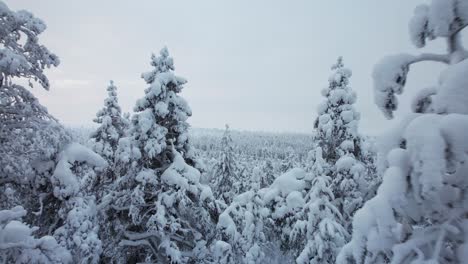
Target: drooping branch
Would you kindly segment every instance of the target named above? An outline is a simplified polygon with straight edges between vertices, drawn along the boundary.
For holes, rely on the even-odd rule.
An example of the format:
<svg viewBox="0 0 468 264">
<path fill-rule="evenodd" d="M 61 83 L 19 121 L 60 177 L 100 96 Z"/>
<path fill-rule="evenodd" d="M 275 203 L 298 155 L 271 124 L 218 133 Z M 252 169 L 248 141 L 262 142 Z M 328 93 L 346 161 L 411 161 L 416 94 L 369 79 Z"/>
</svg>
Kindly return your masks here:
<svg viewBox="0 0 468 264">
<path fill-rule="evenodd" d="M 387 118 L 393 118 L 393 112 L 398 108 L 398 101 L 395 94 L 402 94 L 404 89 L 409 71 L 411 65 L 420 62 L 429 61 L 450 64 L 451 60 L 450 54 L 443 54 L 423 53 L 418 55 L 399 54 L 383 58 L 375 67 L 373 73 L 374 84 L 375 102 L 384 113 Z"/>
</svg>

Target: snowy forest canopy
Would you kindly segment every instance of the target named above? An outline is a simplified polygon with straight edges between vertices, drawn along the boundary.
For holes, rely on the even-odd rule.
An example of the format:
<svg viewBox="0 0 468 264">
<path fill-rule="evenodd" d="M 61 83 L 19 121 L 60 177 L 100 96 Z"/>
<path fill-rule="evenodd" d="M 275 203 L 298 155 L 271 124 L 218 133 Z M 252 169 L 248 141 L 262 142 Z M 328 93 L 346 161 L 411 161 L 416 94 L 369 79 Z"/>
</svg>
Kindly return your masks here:
<svg viewBox="0 0 468 264">
<path fill-rule="evenodd" d="M 417 48 L 424 48 L 427 41 L 441 38 L 446 41 L 446 52 L 442 54 L 426 52 L 415 55 L 403 53 L 385 57 L 376 64 L 373 73 L 375 103 L 389 120 L 393 117 L 412 65 L 421 62 L 437 62 L 446 66 L 437 83 L 421 89 L 412 101 L 413 112 L 403 117 L 394 128 L 376 138 L 359 133 L 360 114 L 355 107 L 357 96 L 349 84 L 352 74 L 340 56 L 331 66 L 327 85 L 321 92 L 322 99 L 311 135 L 232 131 L 227 124 L 224 130 L 192 129 L 188 123 L 193 111 L 180 92 L 191 84 L 175 72 L 175 63 L 166 46 L 150 57 L 148 69 L 140 75 L 145 83 L 131 113 L 123 113 L 118 101 L 118 84 L 110 80 L 102 109 L 96 109 L 95 128 L 81 129 L 63 127 L 31 93 L 32 86 L 53 89 L 44 70 L 59 66 L 60 58 L 40 43 L 40 34 L 46 30 L 45 23 L 26 10 L 14 11 L 0 1 L 0 259 L 4 263 L 262 263 L 412 264 L 466 263 L 468 259 L 468 184 L 467 176 L 468 132 L 468 53 L 463 47 L 461 33 L 468 23 L 468 0 L 432 0 L 429 4 L 418 6 L 409 22 L 410 39 Z"/>
</svg>

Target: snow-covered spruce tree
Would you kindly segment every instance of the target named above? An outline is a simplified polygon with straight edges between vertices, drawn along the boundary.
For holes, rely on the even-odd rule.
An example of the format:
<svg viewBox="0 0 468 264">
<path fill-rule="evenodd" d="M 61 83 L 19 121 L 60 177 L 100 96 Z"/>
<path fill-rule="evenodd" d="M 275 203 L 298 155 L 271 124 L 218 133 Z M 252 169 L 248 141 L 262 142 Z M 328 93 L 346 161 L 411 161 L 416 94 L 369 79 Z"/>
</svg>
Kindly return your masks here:
<svg viewBox="0 0 468 264">
<path fill-rule="evenodd" d="M 274 169 L 273 165 L 270 159 L 266 159 L 263 163 L 261 167 L 262 176 L 260 180 L 260 188 L 264 188 L 270 186 L 274 181 L 275 180 Z"/>
<path fill-rule="evenodd" d="M 118 103 L 117 92 L 117 88 L 112 80 L 110 83 L 107 88 L 108 96 L 104 101 L 104 108 L 97 112 L 96 117 L 93 121 L 101 125 L 90 136 L 93 143 L 93 150 L 100 155 L 105 158 L 108 162 L 113 163 L 116 149 L 117 149 L 119 139 L 124 136 L 126 126 L 126 122 L 122 115 L 121 109 Z"/>
<path fill-rule="evenodd" d="M 269 210 L 264 205 L 263 198 L 259 195 L 260 177 L 254 177 L 251 189 L 235 197 L 232 202 L 220 216 L 217 227 L 221 241 L 227 242 L 230 246 L 229 248 L 233 258 L 225 259 L 222 263 L 243 263 L 250 264 L 261 263 L 265 256 L 263 249 L 263 245 L 266 241 L 266 237 L 264 233 L 264 219 L 269 215 Z"/>
<path fill-rule="evenodd" d="M 324 173 L 332 178 L 331 189 L 335 198 L 334 203 L 343 217 L 343 224 L 349 231 L 351 228 L 351 223 L 354 212 L 362 205 L 361 180 L 363 179 L 364 167 L 361 161 L 361 139 L 357 132 L 358 123 L 360 116 L 353 106 L 356 100 L 356 94 L 349 86 L 349 79 L 351 76 L 351 71 L 343 66 L 343 62 L 341 57 L 339 57 L 337 63 L 332 66 L 333 73 L 329 78 L 329 83 L 328 87 L 322 90 L 322 94 L 327 99 L 319 106 L 317 119 L 315 123 L 315 139 L 318 145 L 323 151 L 323 158 L 328 165 L 327 169 Z"/>
<path fill-rule="evenodd" d="M 306 190 L 310 189 L 306 180 L 306 172 L 299 168 L 294 168 L 277 177 L 273 183 L 268 187 L 262 190 L 265 207 L 269 209 L 270 213 L 265 221 L 267 239 L 269 243 L 267 246 L 270 252 L 279 248 L 283 256 L 290 259 L 295 259 L 298 254 L 303 248 L 302 243 L 299 239 L 292 240 L 290 235 L 293 230 L 295 224 L 298 220 L 298 214 L 303 208 L 305 200 Z"/>
<path fill-rule="evenodd" d="M 239 170 L 237 162 L 235 159 L 235 156 L 233 146 L 233 141 L 230 134 L 229 126 L 226 124 L 226 128 L 221 140 L 221 156 L 214 168 L 211 179 L 211 187 L 216 198 L 221 199 L 228 205 L 231 203 L 232 199 L 239 191 L 241 183 L 239 177 Z"/>
<path fill-rule="evenodd" d="M 296 261 L 299 264 L 308 264 L 335 263 L 335 259 L 345 242 L 348 235 L 341 223 L 342 216 L 333 203 L 334 197 L 330 187 L 331 183 L 331 178 L 325 174 L 328 164 L 323 160 L 321 148 L 317 147 L 315 151 L 315 161 L 310 173 L 311 178 L 311 186 L 310 190 L 305 197 L 305 203 L 301 208 L 303 209 L 296 214 L 298 219 L 294 224 L 293 228 L 290 234 L 290 239 L 292 243 L 300 246 Z"/>
<path fill-rule="evenodd" d="M 343 248 L 338 258 L 338 263 L 465 263 L 468 258 L 468 203 L 467 160 L 468 142 L 465 137 L 468 126 L 468 80 L 466 76 L 468 69 L 468 54 L 462 45 L 460 32 L 468 25 L 468 2 L 459 0 L 433 0 L 430 5 L 423 5 L 416 8 L 409 25 L 411 38 L 416 47 L 421 48 L 425 46 L 426 40 L 441 38 L 446 40 L 448 53 L 442 54 L 425 53 L 418 55 L 401 54 L 385 58 L 375 66 L 373 74 L 374 82 L 375 102 L 390 119 L 397 107 L 396 94 L 402 94 L 410 66 L 418 62 L 428 61 L 444 63 L 448 66 L 441 75 L 438 83 L 433 87 L 424 90 L 417 95 L 412 105 L 415 113 L 410 114 L 394 129 L 383 135 L 379 140 L 379 170 L 384 172 L 383 179 L 376 196 L 367 202 L 354 216 L 352 240 Z"/>
<path fill-rule="evenodd" d="M 118 161 L 128 164 L 127 173 L 118 180 L 114 198 L 109 200 L 117 218 L 113 220 L 112 240 L 105 243 L 104 254 L 106 261 L 123 262 L 138 262 L 183 263 L 205 258 L 207 253 L 207 246 L 218 214 L 213 204 L 213 197 L 210 188 L 199 183 L 201 173 L 193 167 L 194 159 L 187 133 L 188 126 L 187 119 L 192 113 L 185 100 L 179 95 L 186 81 L 174 74 L 173 60 L 169 55 L 168 50 L 163 48 L 159 57 L 152 56 L 151 65 L 155 68 L 142 76 L 149 86 L 145 91 L 145 96 L 137 102 L 129 136 L 121 139 L 117 153 Z"/>
<path fill-rule="evenodd" d="M 141 146 L 147 156 L 153 157 L 165 150 L 170 153 L 168 146 L 173 143 L 176 149 L 191 166 L 195 163 L 194 153 L 189 142 L 189 138 L 188 131 L 189 125 L 186 120 L 192 115 L 192 111 L 185 100 L 178 94 L 183 90 L 183 85 L 187 82 L 184 78 L 174 75 L 174 68 L 173 59 L 169 55 L 168 48 L 163 48 L 160 52 L 159 58 L 152 54 L 151 64 L 154 68 L 153 70 L 142 74 L 142 77 L 149 86 L 145 91 L 145 96 L 137 102 L 134 111 L 140 114 L 133 116 L 133 136 L 141 138 L 141 141 L 148 144 L 144 146 Z M 164 164 L 164 159 L 152 164 L 152 165 L 159 168 Z M 165 142 L 160 141 L 165 138 Z M 153 162 L 158 161 L 153 158 Z M 148 133 L 150 130 L 153 134 Z"/>
<path fill-rule="evenodd" d="M 96 117 L 93 121 L 100 126 L 90 134 L 90 142 L 94 151 L 106 159 L 109 164 L 106 170 L 101 172 L 97 177 L 94 188 L 94 193 L 97 200 L 107 199 L 103 196 L 106 196 L 112 188 L 112 184 L 115 179 L 119 177 L 122 172 L 126 171 L 126 165 L 119 162 L 115 159 L 119 141 L 124 136 L 128 129 L 129 125 L 128 119 L 122 116 L 122 112 L 118 103 L 117 92 L 117 88 L 112 80 L 111 80 L 107 88 L 108 96 L 104 101 L 104 107 L 96 113 Z M 107 215 L 104 210 L 100 218 L 101 223 L 107 222 L 107 217 L 113 217 Z M 101 236 L 108 236 L 106 235 L 108 225 L 103 224 L 104 227 L 101 231 Z"/>
</svg>

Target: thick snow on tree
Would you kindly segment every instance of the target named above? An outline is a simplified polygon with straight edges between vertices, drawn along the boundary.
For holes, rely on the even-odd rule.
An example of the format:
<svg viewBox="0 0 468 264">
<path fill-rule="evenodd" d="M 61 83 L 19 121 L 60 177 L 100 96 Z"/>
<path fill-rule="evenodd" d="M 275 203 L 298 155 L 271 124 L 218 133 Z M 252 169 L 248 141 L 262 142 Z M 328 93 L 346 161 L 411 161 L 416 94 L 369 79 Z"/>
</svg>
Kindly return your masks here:
<svg viewBox="0 0 468 264">
<path fill-rule="evenodd" d="M 226 242 L 219 240 L 213 244 L 212 248 L 213 262 L 219 264 L 224 264 L 235 263 L 235 260 L 232 252 L 232 248 L 230 244 Z"/>
<path fill-rule="evenodd" d="M 264 243 L 266 242 L 266 237 L 264 233 L 264 223 L 265 219 L 269 214 L 269 210 L 264 206 L 264 202 L 259 192 L 259 177 L 257 181 L 253 181 L 253 185 L 252 189 L 235 197 L 233 201 L 219 217 L 217 227 L 220 233 L 220 236 L 223 241 L 229 243 L 229 248 L 233 255 L 232 259 L 226 259 L 221 263 L 245 263 L 249 264 L 262 263 L 265 257 L 263 250 Z"/>
<path fill-rule="evenodd" d="M 214 194 L 216 198 L 221 199 L 227 204 L 231 203 L 232 199 L 238 192 L 240 188 L 240 178 L 238 165 L 234 155 L 233 142 L 230 133 L 229 126 L 226 124 L 226 128 L 221 140 L 221 149 L 222 147 L 221 157 L 215 166 L 213 172 L 212 170 L 211 184 Z"/>
<path fill-rule="evenodd" d="M 353 222 L 353 239 L 344 247 L 339 256 L 337 263 L 463 263 L 467 260 L 468 236 L 466 213 L 468 209 L 465 193 L 468 187 L 466 180 L 467 168 L 467 150 L 466 130 L 468 126 L 467 78 L 468 64 L 466 53 L 462 45 L 460 32 L 467 25 L 468 4 L 464 1 L 434 1 L 429 5 L 424 5 L 416 8 L 414 17 L 410 23 L 410 31 L 414 44 L 418 47 L 424 47 L 426 39 L 442 38 L 447 40 L 447 54 L 398 55 L 386 58 L 376 65 L 373 76 L 377 103 L 387 117 L 391 117 L 397 106 L 395 94 L 402 94 L 410 65 L 420 61 L 434 61 L 449 64 L 441 75 L 437 85 L 420 93 L 413 104 L 418 113 L 410 114 L 394 129 L 383 135 L 379 140 L 379 170 L 383 171 L 383 181 L 375 197 L 370 200 L 357 212 Z"/>
<path fill-rule="evenodd" d="M 135 187 L 127 194 L 121 195 L 117 200 L 115 210 L 124 210 L 123 216 L 129 215 L 127 228 L 124 232 L 124 237 L 120 242 L 120 246 L 127 248 L 133 248 L 115 256 L 119 261 L 156 261 L 163 262 L 170 261 L 174 263 L 183 263 L 205 257 L 208 252 L 205 239 L 213 230 L 209 229 L 214 227 L 211 213 L 216 213 L 213 203 L 214 199 L 210 188 L 199 183 L 200 175 L 199 171 L 187 164 L 181 154 L 172 149 L 173 161 L 167 169 L 159 176 L 155 170 L 147 169 L 141 170 L 132 180 Z"/>
<path fill-rule="evenodd" d="M 464 60 L 468 55 L 461 42 L 461 37 L 460 33 L 466 26 L 468 22 L 467 2 L 462 0 L 452 0 L 448 1 L 440 0 L 435 0 L 429 5 L 425 4 L 417 7 L 411 20 L 409 26 L 411 39 L 416 47 L 421 48 L 425 46 L 427 40 L 432 40 L 438 38 L 444 38 L 447 42 L 447 53 L 443 54 L 423 53 L 418 55 L 402 54 L 394 55 L 386 57 L 379 62 L 375 67 L 373 75 L 374 83 L 375 102 L 382 110 L 387 118 L 391 118 L 398 105 L 396 95 L 402 94 L 406 81 L 409 70 L 411 65 L 419 62 L 430 61 L 443 63 L 452 65 Z M 445 104 L 446 100 L 454 96 L 460 96 L 463 91 L 459 86 L 455 85 L 450 86 L 453 90 L 447 88 L 443 89 L 440 84 L 438 89 L 432 88 L 427 88 L 422 91 L 415 102 L 417 112 L 437 112 L 442 113 L 459 112 L 449 108 L 459 107 L 458 105 L 463 103 L 458 100 L 453 100 L 454 106 Z M 426 103 L 431 103 L 431 109 L 427 109 Z"/>
<path fill-rule="evenodd" d="M 74 263 L 98 263 L 102 250 L 101 241 L 98 235 L 99 228 L 95 198 L 93 186 L 96 182 L 96 178 L 97 174 L 93 167 L 103 169 L 107 166 L 107 162 L 100 156 L 83 146 L 76 143 L 72 143 L 64 148 L 64 149 L 58 156 L 58 161 L 56 167 L 52 176 L 51 181 L 54 186 L 54 196 L 61 200 L 62 204 L 58 214 L 63 225 L 58 228 L 54 231 L 54 235 L 62 246 L 70 250 L 73 257 Z"/>
<path fill-rule="evenodd" d="M 126 120 L 123 118 L 121 109 L 118 103 L 117 92 L 117 88 L 112 80 L 107 88 L 108 96 L 104 101 L 104 108 L 99 111 L 96 115 L 96 117 L 93 121 L 100 125 L 95 132 L 90 135 L 93 142 L 93 150 L 110 162 L 114 161 L 115 152 L 118 146 L 119 139 L 123 137 L 126 129 Z"/>
<path fill-rule="evenodd" d="M 117 159 L 128 165 L 126 174 L 117 181 L 111 198 L 107 201 L 111 211 L 107 214 L 117 214 L 116 218 L 112 224 L 116 230 L 120 230 L 105 247 L 105 254 L 110 260 L 124 262 L 138 262 L 142 261 L 183 263 L 203 258 L 208 252 L 207 240 L 214 231 L 214 222 L 217 217 L 218 210 L 210 188 L 200 184 L 200 172 L 194 168 L 194 155 L 188 140 L 188 124 L 186 120 L 192 114 L 187 103 L 179 94 L 186 81 L 174 75 L 173 61 L 165 47 L 158 57 L 152 56 L 153 71 L 143 74 L 143 78 L 149 85 L 143 98 L 137 101 L 128 137 L 121 138 L 117 152 Z"/>
<path fill-rule="evenodd" d="M 187 81 L 181 77 L 175 75 L 173 60 L 169 55 L 167 48 L 163 48 L 160 52 L 160 56 L 151 55 L 151 64 L 154 68 L 153 70 L 142 74 L 142 77 L 149 86 L 145 91 L 145 96 L 137 101 L 134 110 L 136 114 L 132 117 L 132 127 L 130 134 L 140 151 L 141 155 L 140 162 L 150 166 L 150 168 L 160 168 L 168 164 L 167 157 L 171 155 L 171 151 L 168 147 L 172 142 L 179 153 L 181 153 L 190 165 L 194 164 L 194 154 L 189 142 L 188 130 L 189 126 L 187 119 L 191 116 L 192 112 L 186 101 L 179 94 L 182 90 L 184 85 Z M 147 163 L 151 159 L 151 164 Z"/>
<path fill-rule="evenodd" d="M 342 215 L 333 203 L 334 197 L 330 187 L 331 183 L 331 178 L 325 174 L 328 164 L 323 160 L 321 149 L 319 146 L 315 151 L 315 161 L 311 171 L 311 187 L 305 198 L 301 207 L 301 211 L 297 213 L 297 219 L 290 234 L 291 241 L 296 243 L 301 247 L 298 255 L 296 259 L 296 263 L 335 263 L 335 259 L 339 251 L 346 241 L 347 233 L 342 224 Z"/>
<path fill-rule="evenodd" d="M 356 94 L 349 86 L 349 79 L 351 76 L 351 71 L 343 66 L 342 57 L 339 57 L 337 63 L 330 68 L 334 71 L 329 78 L 329 85 L 322 90 L 322 95 L 327 99 L 321 103 L 318 109 L 318 116 L 315 122 L 315 126 L 316 130 L 315 139 L 318 145 L 322 148 L 325 161 L 333 164 L 342 156 L 347 153 L 353 153 L 356 157 L 359 152 L 359 146 L 357 146 L 358 133 L 357 129 L 360 116 L 353 105 L 356 101 Z"/>
<path fill-rule="evenodd" d="M 46 28 L 46 26 L 43 21 L 33 16 L 30 12 L 23 10 L 17 11 L 13 11 L 8 8 L 5 3 L 0 2 L 0 43 L 2 44 L 0 50 L 0 86 L 11 86 L 12 77 L 24 78 L 28 79 L 31 87 L 33 81 L 37 81 L 44 89 L 49 89 L 49 82 L 43 71 L 46 68 L 59 65 L 59 59 L 44 46 L 39 43 L 38 35 L 42 33 Z"/>
<path fill-rule="evenodd" d="M 316 143 L 323 151 L 323 158 L 328 165 L 324 173 L 332 178 L 332 183 L 330 187 L 335 197 L 334 203 L 343 216 L 343 224 L 349 225 L 345 227 L 350 230 L 353 213 L 362 205 L 362 193 L 363 183 L 365 168 L 361 160 L 361 138 L 358 132 L 358 123 L 360 116 L 353 106 L 356 101 L 356 94 L 349 86 L 349 79 L 351 76 L 351 71 L 343 66 L 343 62 L 341 57 L 339 57 L 337 63 L 332 66 L 333 73 L 329 78 L 329 83 L 328 87 L 322 90 L 322 94 L 327 99 L 319 106 L 318 113 L 319 115 L 315 124 L 316 129 L 315 136 Z"/>
<path fill-rule="evenodd" d="M 68 140 L 62 128 L 39 102 L 33 94 L 23 87 L 13 82 L 13 78 L 20 79 L 28 79 L 32 87 L 32 80 L 38 81 L 45 89 L 49 89 L 49 82 L 43 71 L 45 68 L 58 65 L 59 61 L 57 56 L 49 52 L 45 46 L 39 44 L 39 36 L 46 28 L 44 23 L 27 11 L 12 11 L 0 0 L 0 110 L 0 154 L 2 158 L 0 162 L 0 176 L 11 179 L 17 176 L 30 179 L 34 173 L 32 168 L 35 160 L 46 159 L 56 153 L 58 142 Z M 27 159 L 31 162 L 21 162 Z"/>
<path fill-rule="evenodd" d="M 308 188 L 310 188 L 306 180 L 306 172 L 299 168 L 294 168 L 276 178 L 271 186 L 262 190 L 265 206 L 270 210 L 270 214 L 265 224 L 269 230 L 266 235 L 267 235 L 269 240 L 277 241 L 284 255 L 291 255 L 296 256 L 302 247 L 298 243 L 294 243 L 290 238 L 291 233 L 297 220 L 297 213 L 300 212 L 305 203 L 304 197 Z M 270 245 L 273 247 L 276 245 Z"/>
<path fill-rule="evenodd" d="M 39 228 L 35 227 L 31 227 L 23 222 L 22 221 L 22 217 L 26 216 L 26 211 L 20 205 L 9 210 L 0 210 L 0 262 L 5 263 L 71 263 L 72 259 L 70 253 L 67 249 L 60 246 L 52 236 L 44 236 L 40 238 L 34 238 L 33 233 Z"/>
<path fill-rule="evenodd" d="M 58 156 L 58 161 L 51 179 L 54 186 L 54 195 L 62 200 L 75 195 L 82 190 L 83 184 L 87 184 L 89 181 L 87 174 L 86 177 L 80 178 L 71 171 L 79 169 L 76 164 L 85 162 L 90 165 L 103 168 L 107 166 L 107 162 L 103 158 L 80 144 L 72 143 L 65 148 Z"/>
<path fill-rule="evenodd" d="M 60 161 L 59 152 L 72 140 L 65 130 L 47 111 L 29 91 L 14 82 L 19 79 L 27 79 L 31 87 L 36 80 L 44 89 L 49 89 L 49 82 L 44 73 L 45 68 L 58 65 L 59 59 L 39 43 L 39 36 L 46 28 L 44 23 L 27 11 L 11 11 L 4 3 L 0 2 L 0 100 L 0 153 L 1 204 L 3 209 L 19 205 L 24 206 L 29 213 L 23 212 L 3 226 L 7 230 L 3 242 L 7 242 L 11 238 L 11 231 L 18 231 L 17 245 L 9 244 L 5 246 L 5 261 L 10 262 L 11 254 L 15 254 L 19 263 L 49 262 L 64 263 L 71 261 L 67 246 L 47 235 L 53 234 L 64 219 L 61 214 L 66 206 L 62 200 L 62 194 L 73 193 L 79 189 L 73 178 L 61 177 L 57 174 L 53 175 L 60 168 L 67 169 Z M 40 239 L 33 239 L 30 235 L 34 230 L 38 236 L 44 236 Z M 38 228 L 28 228 L 29 224 Z M 9 215 L 9 211 L 1 211 Z M 24 223 L 19 220 L 20 216 Z"/>
</svg>

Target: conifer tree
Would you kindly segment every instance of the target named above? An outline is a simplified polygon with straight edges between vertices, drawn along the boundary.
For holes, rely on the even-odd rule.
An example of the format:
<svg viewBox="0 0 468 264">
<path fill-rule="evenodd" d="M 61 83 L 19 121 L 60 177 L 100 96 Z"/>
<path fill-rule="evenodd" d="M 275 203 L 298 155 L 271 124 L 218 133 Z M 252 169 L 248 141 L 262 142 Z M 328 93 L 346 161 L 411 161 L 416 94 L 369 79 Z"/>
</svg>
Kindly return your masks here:
<svg viewBox="0 0 468 264">
<path fill-rule="evenodd" d="M 468 54 L 464 48 L 461 33 L 468 25 L 468 6 L 464 0 L 434 0 L 427 4 L 416 7 L 409 25 L 411 39 L 417 48 L 423 48 L 428 40 L 441 39 L 447 43 L 447 52 L 442 54 L 424 53 L 418 55 L 400 54 L 386 57 L 376 64 L 373 73 L 375 102 L 387 118 L 392 118 L 398 106 L 397 95 L 403 94 L 410 67 L 419 62 L 434 62 L 446 64 L 446 68 L 442 73 L 437 84 L 432 87 L 421 90 L 412 101 L 413 113 L 408 114 L 395 128 L 388 131 L 379 139 L 379 171 L 383 171 L 383 180 L 377 191 L 376 196 L 366 202 L 354 217 L 352 239 L 341 251 L 337 263 L 397 263 L 401 264 L 420 263 L 465 263 L 468 257 L 467 192 L 466 176 L 468 172 L 466 132 L 468 128 L 468 94 L 467 90 Z"/>
<path fill-rule="evenodd" d="M 207 239 L 213 231 L 213 220 L 217 214 L 210 188 L 200 184 L 200 172 L 193 167 L 194 158 L 188 138 L 188 126 L 187 119 L 192 113 L 186 101 L 179 95 L 186 81 L 174 74 L 173 60 L 169 55 L 167 48 L 163 48 L 158 57 L 153 55 L 151 59 L 153 70 L 141 75 L 149 86 L 145 91 L 145 96 L 137 101 L 129 136 L 120 140 L 117 158 L 129 166 L 125 176 L 119 178 L 110 210 L 116 210 L 118 215 L 114 222 L 116 237 L 107 243 L 104 253 L 108 259 L 132 262 L 160 262 L 183 263 L 203 258 L 207 253 Z"/>
<path fill-rule="evenodd" d="M 107 88 L 108 96 L 104 101 L 104 108 L 99 111 L 96 115 L 96 118 L 92 121 L 101 125 L 91 135 L 94 144 L 93 146 L 93 150 L 104 158 L 109 162 L 113 162 L 119 139 L 123 137 L 124 135 L 126 123 L 122 115 L 121 109 L 118 103 L 117 92 L 117 88 L 112 80 Z"/>
<path fill-rule="evenodd" d="M 260 177 L 254 177 L 251 182 L 251 189 L 235 197 L 232 202 L 220 216 L 217 227 L 220 233 L 221 239 L 230 244 L 233 256 L 229 261 L 225 261 L 222 263 L 261 263 L 265 256 L 263 249 L 263 245 L 266 241 L 264 226 L 264 222 L 269 210 L 265 208 L 263 200 L 259 193 Z"/>
<path fill-rule="evenodd" d="M 262 165 L 261 169 L 262 173 L 262 176 L 260 180 L 260 188 L 264 188 L 270 186 L 273 182 L 275 178 L 273 165 L 270 159 L 266 159 Z"/>
<path fill-rule="evenodd" d="M 322 155 L 321 148 L 317 147 L 315 151 L 315 162 L 311 169 L 311 186 L 310 190 L 305 197 L 305 203 L 302 209 L 297 216 L 299 220 L 295 222 L 291 235 L 291 241 L 300 245 L 299 253 L 296 259 L 296 263 L 301 264 L 312 263 L 316 264 L 323 263 L 335 263 L 335 259 L 339 251 L 346 241 L 347 233 L 345 229 L 342 225 L 342 215 L 333 203 L 334 197 L 330 187 L 331 183 L 331 178 L 325 174 L 327 169 L 328 164 L 323 160 Z"/>
<path fill-rule="evenodd" d="M 240 188 L 240 179 L 238 165 L 235 159 L 233 147 L 233 141 L 230 134 L 229 126 L 226 125 L 225 131 L 222 137 L 221 142 L 221 147 L 222 151 L 220 160 L 216 164 L 214 169 L 213 174 L 211 181 L 211 185 L 216 198 L 221 199 L 227 204 L 231 203 L 232 199 L 238 192 Z"/>
<path fill-rule="evenodd" d="M 360 183 L 364 172 L 364 168 L 360 160 L 361 156 L 361 140 L 357 130 L 359 118 L 359 114 L 355 109 L 353 105 L 356 100 L 356 95 L 349 86 L 349 79 L 351 76 L 351 71 L 343 66 L 343 62 L 341 57 L 339 57 L 336 64 L 332 66 L 333 73 L 329 78 L 329 83 L 328 87 L 322 90 L 322 94 L 327 99 L 319 106 L 318 117 L 315 123 L 316 132 L 315 139 L 318 145 L 323 151 L 323 158 L 328 165 L 325 174 L 330 177 L 332 181 L 330 186 L 335 198 L 333 202 L 343 216 L 343 221 L 347 229 L 351 229 L 351 223 L 353 214 L 362 204 L 362 196 Z"/>
</svg>

